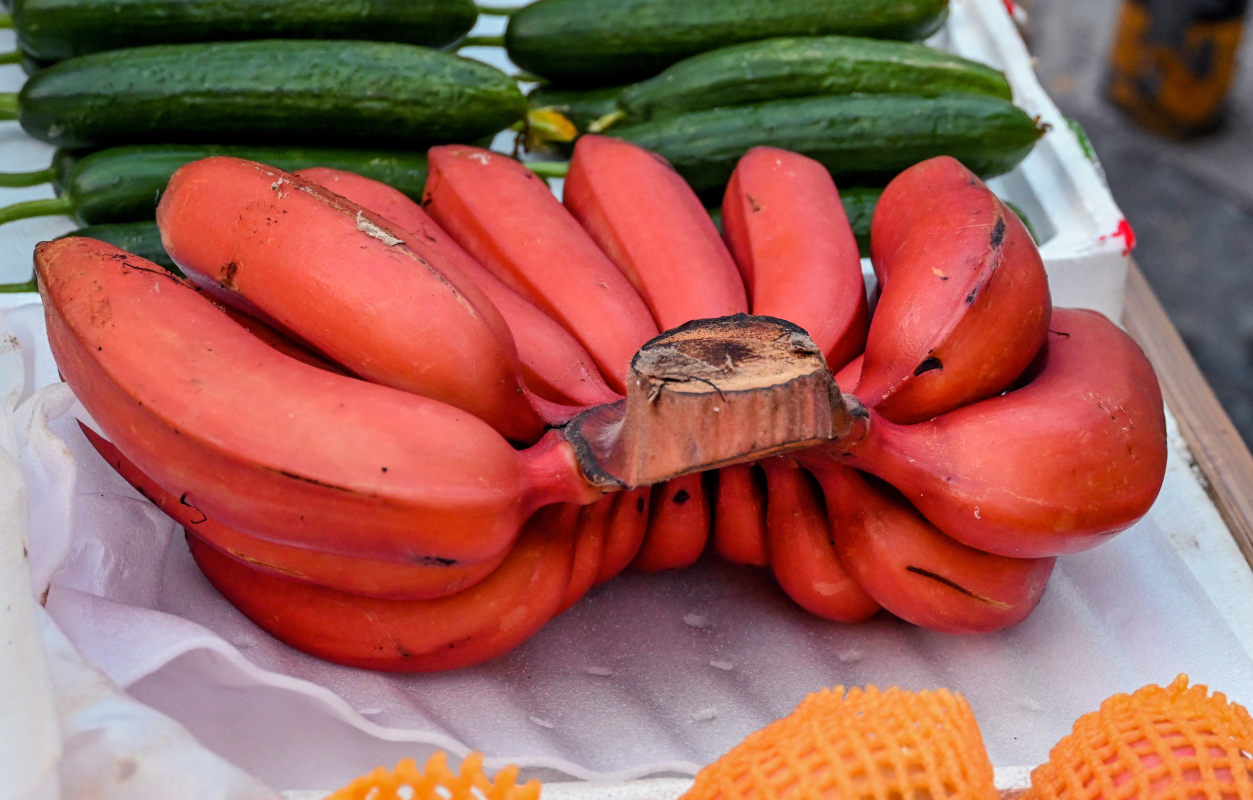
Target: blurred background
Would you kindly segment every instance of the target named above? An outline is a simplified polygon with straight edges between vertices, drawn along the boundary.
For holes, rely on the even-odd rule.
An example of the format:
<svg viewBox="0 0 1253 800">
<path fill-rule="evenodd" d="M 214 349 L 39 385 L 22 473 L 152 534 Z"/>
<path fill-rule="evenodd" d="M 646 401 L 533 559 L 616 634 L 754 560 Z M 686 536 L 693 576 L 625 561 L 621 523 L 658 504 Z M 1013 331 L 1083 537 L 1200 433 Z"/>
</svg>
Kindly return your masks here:
<svg viewBox="0 0 1253 800">
<path fill-rule="evenodd" d="M 1247 19 L 1223 125 L 1209 134 L 1179 141 L 1139 128 L 1108 100 L 1106 88 L 1110 50 L 1121 0 L 1032 0 L 1022 4 L 1027 14 L 1026 34 L 1041 82 L 1064 114 L 1080 123 L 1089 136 L 1116 199 L 1138 237 L 1134 256 L 1246 443 L 1253 446 L 1253 40 Z"/>
</svg>

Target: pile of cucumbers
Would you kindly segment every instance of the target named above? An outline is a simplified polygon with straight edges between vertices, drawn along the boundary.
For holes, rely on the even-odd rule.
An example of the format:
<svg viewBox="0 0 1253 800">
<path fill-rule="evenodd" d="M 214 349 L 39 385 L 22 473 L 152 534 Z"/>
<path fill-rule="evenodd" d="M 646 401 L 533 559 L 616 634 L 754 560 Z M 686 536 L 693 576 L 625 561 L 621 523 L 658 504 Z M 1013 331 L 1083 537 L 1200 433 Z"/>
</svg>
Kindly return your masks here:
<svg viewBox="0 0 1253 800">
<path fill-rule="evenodd" d="M 425 178 L 425 149 L 436 142 L 487 142 L 504 129 L 523 129 L 539 108 L 564 112 L 579 134 L 588 130 L 629 139 L 664 156 L 705 196 L 716 197 L 740 154 L 759 143 L 803 152 L 823 162 L 844 183 L 878 184 L 915 161 L 946 152 L 987 177 L 1010 169 L 1030 151 L 1043 128 L 1014 104 L 1009 85 L 998 71 L 920 44 L 945 23 L 948 0 L 550 0 L 510 9 L 477 6 L 469 0 L 11 0 L 10 18 L 28 75 L 20 92 L 0 97 L 0 118 L 16 119 L 29 135 L 59 147 L 52 167 L 0 177 L 0 187 L 52 181 L 59 197 L 0 208 L 0 222 L 37 214 L 66 213 L 84 224 L 116 226 L 92 229 L 99 237 L 138 248 L 146 231 L 150 257 L 167 262 L 150 227 L 156 198 L 177 165 L 222 151 L 292 170 L 320 163 L 375 176 L 418 198 Z M 458 53 L 482 13 L 508 15 L 501 43 L 521 77 Z M 528 96 L 518 79 L 537 84 Z"/>
</svg>

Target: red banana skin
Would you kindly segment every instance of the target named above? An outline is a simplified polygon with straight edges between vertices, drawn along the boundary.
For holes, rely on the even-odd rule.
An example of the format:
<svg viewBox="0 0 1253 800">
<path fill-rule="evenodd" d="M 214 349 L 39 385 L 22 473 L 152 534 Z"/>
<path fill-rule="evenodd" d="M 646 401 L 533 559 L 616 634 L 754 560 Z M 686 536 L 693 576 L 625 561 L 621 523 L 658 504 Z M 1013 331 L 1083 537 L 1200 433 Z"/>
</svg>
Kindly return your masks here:
<svg viewBox="0 0 1253 800">
<path fill-rule="evenodd" d="M 613 498 L 612 512 L 607 521 L 606 539 L 601 557 L 600 568 L 595 580 L 596 585 L 603 583 L 627 569 L 636 558 L 648 533 L 650 520 L 652 487 L 643 487 L 616 493 Z"/>
<path fill-rule="evenodd" d="M 578 508 L 570 505 L 548 506 L 527 520 L 513 548 L 500 566 L 480 582 L 458 593 L 427 600 L 391 600 L 363 597 L 291 580 L 261 571 L 228 557 L 190 533 L 187 545 L 205 577 L 242 613 L 276 638 L 308 654 L 339 664 L 373 670 L 397 672 L 428 672 L 465 667 L 495 658 L 525 642 L 561 609 L 570 580 L 575 549 L 574 528 Z"/>
<path fill-rule="evenodd" d="M 951 157 L 936 157 L 910 167 L 889 182 L 876 206 L 871 229 L 871 258 L 881 288 L 867 338 L 861 377 L 853 393 L 884 417 L 900 423 L 915 422 L 1003 391 L 1030 363 L 1044 342 L 1049 321 L 1050 299 L 1047 277 L 1039 252 L 1022 222 L 972 173 Z"/>
<path fill-rule="evenodd" d="M 1080 309 L 1054 309 L 1047 344 L 1022 385 L 1006 393 L 958 408 L 927 421 L 904 426 L 890 421 L 873 409 L 866 409 L 856 434 L 797 456 L 803 460 L 827 457 L 873 474 L 897 488 L 938 530 L 971 547 L 1008 557 L 1044 557 L 1088 549 L 1127 528 L 1146 514 L 1161 490 L 1167 455 L 1164 409 L 1155 371 L 1139 347 L 1127 333 L 1098 312 Z"/>
<path fill-rule="evenodd" d="M 282 354 L 246 331 L 190 285 L 157 266 L 97 240 L 69 237 L 37 245 L 35 261 L 52 352 L 63 376 L 111 442 L 164 489 L 229 527 L 279 543 L 377 560 L 425 563 L 434 558 L 466 563 L 496 558 L 513 543 L 523 520 L 548 503 L 593 502 L 602 492 L 584 484 L 568 445 L 556 433 L 520 452 L 489 426 L 469 414 L 430 399 L 323 370 Z"/>
<path fill-rule="evenodd" d="M 703 204 L 682 177 L 662 157 L 624 140 L 591 134 L 578 137 L 563 188 L 563 203 L 644 298 L 660 330 L 668 330 L 693 320 L 747 313 L 748 304 L 738 270 Z"/>
<path fill-rule="evenodd" d="M 1026 618 L 1040 602 L 1056 558 L 1009 558 L 970 548 L 942 534 L 896 494 L 880 484 L 872 484 L 853 469 L 832 462 L 810 466 L 821 486 L 832 528 L 836 555 L 858 585 L 891 613 L 908 622 L 935 631 L 960 634 L 983 633 L 1011 627 Z"/>
<path fill-rule="evenodd" d="M 549 189 L 547 184 L 518 161 L 482 148 L 459 145 L 443 145 L 428 150 L 429 171 L 422 204 L 429 215 L 474 258 L 568 329 L 593 357 L 610 388 L 623 394 L 629 365 L 639 347 L 659 333 L 651 313 L 636 290 Z"/>
<path fill-rule="evenodd" d="M 463 274 L 483 291 L 505 320 L 514 339 L 527 387 L 553 402 L 585 406 L 614 402 L 621 398 L 607 386 L 586 350 L 557 322 L 512 289 L 468 254 L 410 197 L 383 182 L 334 168 L 312 167 L 294 173 L 323 186 L 391 222 L 404 233 L 407 241 L 421 239 L 440 252 Z"/>
<path fill-rule="evenodd" d="M 636 569 L 651 572 L 685 567 L 694 564 L 704 552 L 709 538 L 712 511 L 708 494 L 705 490 L 703 473 L 692 473 L 652 486 L 648 526 L 644 540 L 631 566 Z"/>
<path fill-rule="evenodd" d="M 830 171 L 811 158 L 778 148 L 760 146 L 749 150 L 737 163 L 725 191 L 722 207 L 722 233 L 741 271 L 749 295 L 752 313 L 787 319 L 805 329 L 824 354 L 830 367 L 836 370 L 864 349 L 870 317 L 858 246 Z"/>
<path fill-rule="evenodd" d="M 215 548 L 225 555 L 259 570 L 294 580 L 337 589 L 346 593 L 391 599 L 427 599 L 451 594 L 465 589 L 487 576 L 503 561 L 507 551 L 490 560 L 464 564 L 452 563 L 415 564 L 359 558 L 276 543 L 240 532 L 206 517 L 201 511 L 167 492 L 110 443 L 89 427 L 79 424 L 86 438 L 118 474 L 160 510 L 206 544 Z"/>
<path fill-rule="evenodd" d="M 367 380 L 438 399 L 490 422 L 511 439 L 529 444 L 540 437 L 548 417 L 529 393 L 519 390 L 520 363 L 509 328 L 491 301 L 437 249 L 421 237 L 405 242 L 386 220 L 311 181 L 281 170 L 239 158 L 211 157 L 186 164 L 173 174 L 155 211 L 163 243 L 170 256 L 193 281 L 218 287 L 225 300 L 238 296 L 260 310 L 282 330 Z"/>
<path fill-rule="evenodd" d="M 716 490 L 713 500 L 713 519 L 711 533 L 713 550 L 723 559 L 735 563 L 763 567 L 768 566 L 768 555 L 766 543 L 766 519 L 767 493 L 764 475 L 757 464 L 740 464 L 720 468 L 716 474 Z"/>
<path fill-rule="evenodd" d="M 821 494 L 806 471 L 788 458 L 773 458 L 763 462 L 769 489 L 767 512 L 767 543 L 770 568 L 783 591 L 799 605 L 815 615 L 835 621 L 849 623 L 864 621 L 879 611 L 882 606 L 859 583 L 840 560 L 833 546 L 833 534 Z"/>
</svg>

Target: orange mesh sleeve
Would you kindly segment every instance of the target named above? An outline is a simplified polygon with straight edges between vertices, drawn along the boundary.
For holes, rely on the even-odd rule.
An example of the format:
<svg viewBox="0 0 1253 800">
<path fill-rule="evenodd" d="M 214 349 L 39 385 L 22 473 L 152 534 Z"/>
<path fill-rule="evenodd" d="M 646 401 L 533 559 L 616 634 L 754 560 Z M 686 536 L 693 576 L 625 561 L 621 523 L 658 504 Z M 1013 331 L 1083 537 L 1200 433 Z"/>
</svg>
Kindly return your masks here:
<svg viewBox="0 0 1253 800">
<path fill-rule="evenodd" d="M 1079 717 L 1070 733 L 1053 747 L 1048 761 L 1031 772 L 1031 800 L 1253 800 L 1253 719 L 1243 706 L 1229 702 L 1223 693 L 1210 694 L 1204 685 L 1189 686 L 1187 676 L 1181 675 L 1166 688 L 1148 685 L 1130 694 L 1117 694 L 1104 701 L 1098 710 Z"/>
<path fill-rule="evenodd" d="M 893 687 L 883 692 L 874 687 L 847 690 L 838 687 L 809 695 L 789 715 L 753 733 L 711 765 L 701 770 L 683 800 L 986 800 L 997 800 L 993 770 L 973 713 L 964 698 L 947 690 L 908 692 Z"/>
<path fill-rule="evenodd" d="M 485 773 L 482 766 L 483 756 L 473 752 L 463 760 L 459 774 L 455 773 L 447 766 L 445 752 L 439 751 L 429 758 L 421 770 L 413 759 L 401 760 L 391 772 L 381 766 L 327 796 L 326 800 L 538 800 L 541 785 L 535 780 L 520 785 L 516 781 L 518 770 L 513 766 L 502 768 L 492 780 Z"/>
</svg>

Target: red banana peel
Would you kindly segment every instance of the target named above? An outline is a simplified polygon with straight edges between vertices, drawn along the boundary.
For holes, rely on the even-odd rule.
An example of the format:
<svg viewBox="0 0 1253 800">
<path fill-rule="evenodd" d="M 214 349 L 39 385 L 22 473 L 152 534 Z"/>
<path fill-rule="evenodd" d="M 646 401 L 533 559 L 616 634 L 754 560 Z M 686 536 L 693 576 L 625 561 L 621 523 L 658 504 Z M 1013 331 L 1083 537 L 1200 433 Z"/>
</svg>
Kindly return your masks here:
<svg viewBox="0 0 1253 800">
<path fill-rule="evenodd" d="M 802 460 L 830 458 L 874 474 L 897 488 L 936 527 L 958 541 L 987 552 L 1020 557 L 1050 556 L 1091 548 L 1146 515 L 1162 485 L 1166 464 L 1165 422 L 1161 392 L 1151 364 L 1128 334 L 1095 310 L 1057 309 L 1052 314 L 1048 342 L 1023 384 L 1001 395 L 965 405 L 927 421 L 906 425 L 891 422 L 872 407 L 853 415 L 862 419 L 850 436 L 796 456 Z"/>
<path fill-rule="evenodd" d="M 749 311 L 745 290 L 736 266 L 701 201 L 677 172 L 661 157 L 625 140 L 586 134 L 577 140 L 563 188 L 563 203 L 634 286 L 650 308 L 660 330 L 667 330 L 696 319 L 721 317 Z"/>
<path fill-rule="evenodd" d="M 264 630 L 302 651 L 336 663 L 384 671 L 425 672 L 469 666 L 495 657 L 526 641 L 560 610 L 570 579 L 575 548 L 573 528 L 578 509 L 567 504 L 546 507 L 527 520 L 504 562 L 484 579 L 462 592 L 429 600 L 389 600 L 357 596 L 260 572 L 228 557 L 190 534 L 187 540 L 194 559 L 209 580 L 236 607 Z"/>
<path fill-rule="evenodd" d="M 1010 558 L 974 549 L 945 536 L 887 487 L 870 483 L 854 469 L 833 463 L 809 465 L 822 488 L 831 525 L 835 555 L 859 586 L 893 615 L 923 628 L 951 633 L 977 633 L 1002 629 L 1020 623 L 1039 603 L 1056 558 Z"/>
<path fill-rule="evenodd" d="M 651 314 L 637 292 L 538 176 L 515 160 L 482 148 L 447 145 L 429 150 L 429 174 L 422 205 L 445 231 L 483 265 L 562 324 L 584 345 L 613 390 L 624 393 L 627 368 L 637 349 L 658 332 Z"/>
<path fill-rule="evenodd" d="M 472 562 L 495 558 L 513 543 L 521 523 L 539 507 L 553 502 L 590 502 L 602 492 L 584 482 L 568 444 L 555 434 L 520 452 L 481 420 L 438 401 L 323 370 L 286 356 L 247 332 L 188 284 L 155 265 L 102 242 L 74 237 L 38 244 L 35 261 L 52 350 L 61 371 L 109 440 L 168 492 L 224 524 L 273 541 L 380 560 L 421 561 L 432 558 Z"/>
<path fill-rule="evenodd" d="M 274 542 L 238 531 L 207 517 L 186 499 L 174 496 L 141 471 L 111 443 L 87 426 L 81 425 L 86 438 L 118 474 L 164 513 L 202 541 L 225 555 L 253 568 L 293 580 L 335 589 L 348 593 L 388 599 L 425 599 L 447 595 L 467 588 L 490 574 L 504 559 L 508 551 L 503 551 L 493 559 L 467 563 L 448 563 L 433 559 L 425 563 L 374 560 Z"/>
<path fill-rule="evenodd" d="M 857 242 L 830 173 L 818 162 L 796 153 L 770 147 L 756 147 L 748 151 L 736 165 L 726 189 L 722 207 L 723 234 L 739 267 L 750 296 L 752 314 L 780 317 L 802 326 L 822 351 L 834 371 L 864 349 L 868 322 L 868 307 Z"/>
<path fill-rule="evenodd" d="M 888 184 L 876 205 L 871 232 L 871 258 L 881 288 L 868 335 L 859 383 L 853 391 L 865 405 L 896 422 L 913 422 L 1002 391 L 1027 367 L 1043 343 L 1049 320 L 1050 299 L 1046 273 L 1039 252 L 1022 222 L 972 173 L 953 158 L 939 156 L 906 169 Z"/>
<path fill-rule="evenodd" d="M 527 387 L 555 402 L 581 406 L 612 402 L 620 398 L 608 388 L 588 353 L 566 329 L 476 261 L 443 231 L 415 201 L 395 188 L 374 179 L 332 168 L 313 167 L 295 173 L 321 185 L 391 222 L 407 241 L 423 241 L 444 254 L 447 260 L 483 292 L 503 317 L 516 344 L 519 359 Z"/>
</svg>

